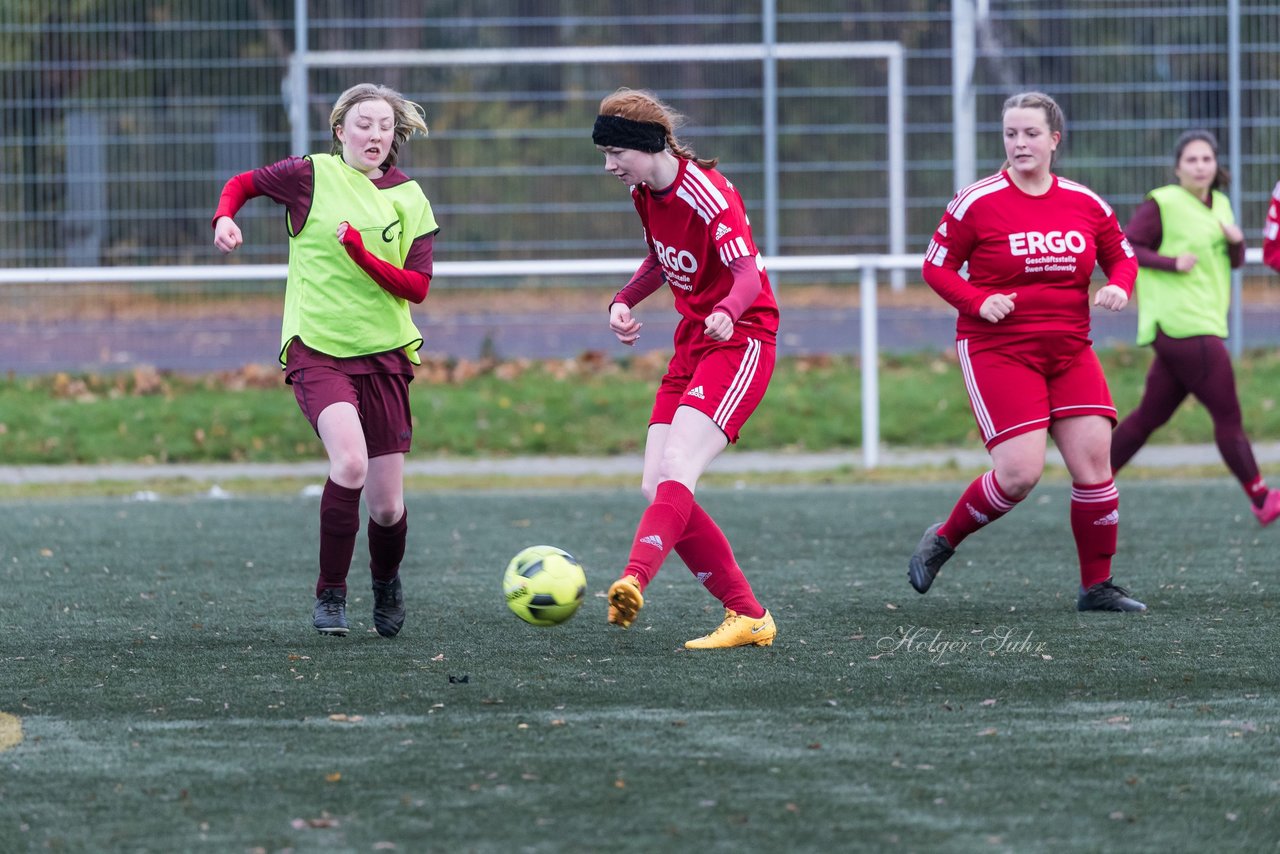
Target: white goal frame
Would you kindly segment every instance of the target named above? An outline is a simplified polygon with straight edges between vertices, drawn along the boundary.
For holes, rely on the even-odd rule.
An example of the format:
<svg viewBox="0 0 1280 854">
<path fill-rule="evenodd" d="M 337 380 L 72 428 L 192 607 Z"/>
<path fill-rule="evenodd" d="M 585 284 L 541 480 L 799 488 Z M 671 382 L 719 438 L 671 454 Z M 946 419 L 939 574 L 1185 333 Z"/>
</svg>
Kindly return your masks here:
<svg viewBox="0 0 1280 854">
<path fill-rule="evenodd" d="M 719 45 L 672 45 L 545 48 L 369 51 L 365 50 L 315 51 L 307 50 L 305 12 L 296 33 L 298 47 L 291 56 L 286 88 L 289 95 L 288 111 L 292 128 L 291 143 L 295 155 L 309 154 L 309 69 L 320 68 L 411 66 L 416 67 L 484 67 L 518 65 L 540 65 L 760 61 L 764 66 L 764 254 L 778 256 L 778 170 L 776 61 L 825 59 L 886 60 L 887 68 L 888 245 L 890 254 L 898 255 L 906 253 L 905 104 L 905 51 L 900 43 L 884 41 L 733 44 Z M 900 274 L 894 274 L 894 289 L 900 289 L 905 281 Z"/>
</svg>

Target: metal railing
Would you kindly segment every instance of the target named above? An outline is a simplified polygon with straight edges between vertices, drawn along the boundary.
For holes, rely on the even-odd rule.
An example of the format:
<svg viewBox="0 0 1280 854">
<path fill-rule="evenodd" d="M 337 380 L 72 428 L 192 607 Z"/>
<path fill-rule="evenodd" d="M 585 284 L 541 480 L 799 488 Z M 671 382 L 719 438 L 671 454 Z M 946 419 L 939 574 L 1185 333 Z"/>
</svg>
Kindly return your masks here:
<svg viewBox="0 0 1280 854">
<path fill-rule="evenodd" d="M 878 467 L 880 446 L 878 287 L 882 274 L 920 270 L 922 256 L 911 254 L 886 255 L 840 255 L 765 258 L 765 268 L 776 273 L 826 272 L 859 274 L 862 455 L 865 469 Z M 255 280 L 284 281 L 288 272 L 285 264 L 258 265 L 196 265 L 181 267 L 35 268 L 0 271 L 0 286 L 26 284 L 124 283 L 244 281 Z M 463 262 L 438 262 L 434 274 L 442 279 L 572 277 L 600 275 L 630 275 L 638 265 L 634 258 Z M 1246 264 L 1261 264 L 1261 249 L 1249 249 Z M 1233 334 L 1233 342 L 1243 336 Z"/>
</svg>

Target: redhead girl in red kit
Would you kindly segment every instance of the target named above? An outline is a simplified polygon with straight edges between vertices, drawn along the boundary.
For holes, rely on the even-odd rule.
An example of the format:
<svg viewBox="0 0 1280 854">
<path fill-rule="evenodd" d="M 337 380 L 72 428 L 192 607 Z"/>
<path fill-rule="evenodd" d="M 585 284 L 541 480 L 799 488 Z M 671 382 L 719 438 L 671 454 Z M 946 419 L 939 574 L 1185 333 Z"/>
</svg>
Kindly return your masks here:
<svg viewBox="0 0 1280 854">
<path fill-rule="evenodd" d="M 1081 568 L 1077 608 L 1081 611 L 1145 611 L 1147 607 L 1111 581 L 1111 560 L 1117 547 L 1119 496 L 1112 479 L 1109 452 L 1116 411 L 1090 339 L 1089 281 L 1096 262 L 1108 273 L 1108 283 L 1098 290 L 1092 304 L 1116 312 L 1128 304 L 1139 266 L 1110 207 L 1087 187 L 1055 176 L 1051 170 L 1065 124 L 1061 108 L 1045 93 L 1029 92 L 1010 97 L 1003 106 L 1003 134 L 1008 163 L 1003 170 L 960 191 L 949 204 L 926 253 L 923 274 L 929 285 L 959 311 L 956 347 L 970 401 L 994 468 L 968 486 L 946 520 L 928 528 L 910 559 L 907 573 L 912 586 L 923 595 L 964 538 L 1011 511 L 1035 487 L 1043 470 L 1048 437 L 1051 433 L 1073 479 L 1070 518 Z M 958 272 L 968 263 L 968 279 Z"/>
<path fill-rule="evenodd" d="M 666 283 L 671 287 L 680 319 L 675 334 L 675 353 L 658 389 L 648 428 L 642 489 L 650 504 L 639 522 L 626 568 L 609 589 L 608 621 L 623 628 L 630 627 L 644 603 L 643 592 L 673 548 L 692 573 L 725 607 L 724 621 L 713 632 L 685 643 L 690 650 L 771 645 L 777 632 L 773 618 L 756 599 L 721 529 L 693 497 L 697 482 L 712 460 L 737 438 L 741 427 L 762 399 L 773 371 L 778 312 L 767 275 L 758 256 L 741 198 L 735 187 L 714 169 L 717 161 L 697 158 L 673 133 L 683 118 L 648 92 L 623 89 L 602 100 L 592 137 L 608 172 L 629 186 L 650 252 L 628 284 L 616 294 L 610 308 L 610 327 L 621 343 L 634 346 L 642 325 L 631 309 Z"/>
</svg>

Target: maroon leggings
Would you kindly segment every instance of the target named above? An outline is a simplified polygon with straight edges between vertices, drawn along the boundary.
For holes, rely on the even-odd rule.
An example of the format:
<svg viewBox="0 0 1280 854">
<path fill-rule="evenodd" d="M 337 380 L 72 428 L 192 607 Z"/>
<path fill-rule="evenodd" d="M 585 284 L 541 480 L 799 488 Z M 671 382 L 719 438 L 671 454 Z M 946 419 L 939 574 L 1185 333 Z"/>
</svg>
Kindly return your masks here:
<svg viewBox="0 0 1280 854">
<path fill-rule="evenodd" d="M 1143 445 L 1154 431 L 1167 422 L 1188 394 L 1194 395 L 1205 407 L 1213 420 L 1216 445 L 1227 466 L 1241 483 L 1247 485 L 1258 477 L 1259 471 L 1247 436 L 1244 431 L 1231 360 L 1222 340 L 1215 336 L 1198 336 L 1180 339 L 1170 337 L 1158 331 L 1153 346 L 1155 357 L 1147 376 L 1141 404 L 1114 430 L 1111 447 L 1111 462 L 1113 473 L 1119 471 Z"/>
</svg>

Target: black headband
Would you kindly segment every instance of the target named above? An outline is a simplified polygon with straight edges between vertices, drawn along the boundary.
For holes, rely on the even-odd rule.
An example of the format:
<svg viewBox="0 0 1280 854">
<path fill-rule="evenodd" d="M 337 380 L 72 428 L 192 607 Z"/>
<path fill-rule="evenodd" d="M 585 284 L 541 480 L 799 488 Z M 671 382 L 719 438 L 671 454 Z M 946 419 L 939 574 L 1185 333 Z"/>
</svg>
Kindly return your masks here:
<svg viewBox="0 0 1280 854">
<path fill-rule="evenodd" d="M 666 128 L 659 123 L 637 121 L 618 116 L 606 115 L 598 115 L 593 129 L 592 138 L 594 144 L 602 147 L 632 149 L 648 153 L 658 153 L 666 148 Z"/>
</svg>

